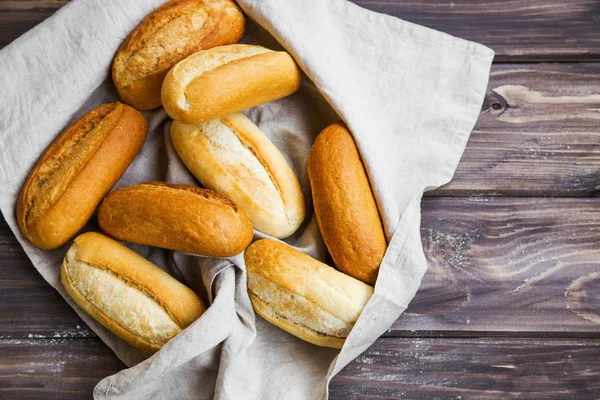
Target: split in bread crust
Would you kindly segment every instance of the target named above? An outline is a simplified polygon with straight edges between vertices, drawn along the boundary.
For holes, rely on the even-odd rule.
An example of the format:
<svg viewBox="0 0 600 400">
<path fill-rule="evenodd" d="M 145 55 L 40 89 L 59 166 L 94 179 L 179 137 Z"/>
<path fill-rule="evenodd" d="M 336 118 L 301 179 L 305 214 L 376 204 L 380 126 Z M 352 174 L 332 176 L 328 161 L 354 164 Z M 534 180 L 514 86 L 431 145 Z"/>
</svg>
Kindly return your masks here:
<svg viewBox="0 0 600 400">
<path fill-rule="evenodd" d="M 248 289 L 250 298 L 257 313 L 270 322 L 291 334 L 311 343 L 321 346 L 341 348 L 367 302 L 374 292 L 372 287 L 356 279 L 342 273 L 283 243 L 268 239 L 263 239 L 255 242 L 247 248 L 244 255 L 248 277 Z"/>
<path fill-rule="evenodd" d="M 162 88 L 162 103 L 168 115 L 175 120 L 187 124 L 194 124 L 217 118 L 287 96 L 297 91 L 301 83 L 301 71 L 287 52 L 269 50 L 260 46 L 238 44 L 217 47 L 195 53 L 175 65 L 166 76 Z"/>
<path fill-rule="evenodd" d="M 17 219 L 21 232 L 32 244 L 44 249 L 51 249 L 63 245 L 82 228 L 89 219 L 102 199 L 115 184 L 141 149 L 147 134 L 147 122 L 143 115 L 131 107 L 118 102 L 99 106 L 86 114 L 75 122 L 54 141 L 42 156 L 30 174 L 21 191 L 17 204 Z"/>
<path fill-rule="evenodd" d="M 205 304 L 188 288 L 173 278 L 167 273 L 136 253 L 112 239 L 94 232 L 88 232 L 77 237 L 65 256 L 61 270 L 61 281 L 73 300 L 97 321 L 130 344 L 143 350 L 154 352 L 198 318 L 206 309 Z"/>
<path fill-rule="evenodd" d="M 171 137 L 174 148 L 182 160 L 204 187 L 215 191 L 231 199 L 248 214 L 255 228 L 264 233 L 279 238 L 287 237 L 296 231 L 304 219 L 305 213 L 305 203 L 300 185 L 294 173 L 281 153 L 262 131 L 245 116 L 239 112 L 221 118 L 194 125 L 181 124 L 174 120 L 171 126 Z"/>
</svg>

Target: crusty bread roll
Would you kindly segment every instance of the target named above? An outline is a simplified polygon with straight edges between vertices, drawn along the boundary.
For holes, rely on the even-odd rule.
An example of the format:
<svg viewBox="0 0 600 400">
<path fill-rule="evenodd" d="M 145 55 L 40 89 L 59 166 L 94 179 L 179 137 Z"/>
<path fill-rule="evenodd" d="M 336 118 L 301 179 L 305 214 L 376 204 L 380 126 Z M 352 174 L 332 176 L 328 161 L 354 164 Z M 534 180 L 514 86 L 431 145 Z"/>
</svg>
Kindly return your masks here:
<svg viewBox="0 0 600 400">
<path fill-rule="evenodd" d="M 102 199 L 110 190 L 125 171 L 142 147 L 147 133 L 147 120 L 136 110 L 120 102 L 102 105 L 84 115 L 61 134 L 49 147 L 32 170 L 21 191 L 17 204 L 17 219 L 21 232 L 35 246 L 45 249 L 57 248 L 65 243 L 79 231 L 89 219 Z"/>
<path fill-rule="evenodd" d="M 178 62 L 196 51 L 222 45 L 236 43 L 243 36 L 245 21 L 241 12 L 232 0 L 170 0 L 146 17 L 127 38 L 118 51 L 113 62 L 112 73 L 114 83 L 122 100 L 140 110 L 149 110 L 161 106 L 161 85 L 168 71 Z"/>
<path fill-rule="evenodd" d="M 138 254 L 110 238 L 94 232 L 88 232 L 77 237 L 65 256 L 61 270 L 61 281 L 72 299 L 86 312 L 105 327 L 130 344 L 143 350 L 151 352 L 155 351 L 201 316 L 207 308 L 194 292 L 176 280 L 167 273 Z"/>
<path fill-rule="evenodd" d="M 251 243 L 253 232 L 251 223 L 245 212 L 228 199 L 210 190 L 179 184 L 168 184 L 160 182 L 148 182 L 112 191 L 103 201 L 98 211 L 98 220 L 101 227 L 108 234 L 120 240 L 174 250 L 192 254 L 216 257 L 227 257 L 240 253 Z"/>
<path fill-rule="evenodd" d="M 263 238 L 251 244 L 245 251 L 245 261 L 247 270 L 249 295 L 255 310 L 263 318 L 298 338 L 319 346 L 341 348 L 367 302 L 373 293 L 372 287 L 340 272 L 281 242 Z"/>
<path fill-rule="evenodd" d="M 305 203 L 299 182 L 283 156 L 263 132 L 242 113 L 234 113 L 221 118 L 194 125 L 184 124 L 174 121 L 171 127 L 171 139 L 175 149 L 185 164 L 204 186 L 231 199 L 247 213 L 255 229 L 278 238 L 284 238 L 294 233 L 303 221 L 305 214 Z"/>
<path fill-rule="evenodd" d="M 193 124 L 217 118 L 287 96 L 297 91 L 301 83 L 301 72 L 290 55 L 286 52 L 269 50 L 258 45 L 236 45 L 222 46 L 198 52 L 181 61 L 170 70 L 162 85 L 162 103 L 169 116 L 182 123 Z"/>
<path fill-rule="evenodd" d="M 387 247 L 386 240 L 382 224 L 368 178 L 357 148 L 351 134 L 343 124 L 339 122 L 327 127 L 320 133 L 309 152 L 308 163 L 308 174 L 311 185 L 315 215 L 324 240 L 336 266 L 345 273 L 371 285 L 375 284 L 379 267 Z"/>
</svg>

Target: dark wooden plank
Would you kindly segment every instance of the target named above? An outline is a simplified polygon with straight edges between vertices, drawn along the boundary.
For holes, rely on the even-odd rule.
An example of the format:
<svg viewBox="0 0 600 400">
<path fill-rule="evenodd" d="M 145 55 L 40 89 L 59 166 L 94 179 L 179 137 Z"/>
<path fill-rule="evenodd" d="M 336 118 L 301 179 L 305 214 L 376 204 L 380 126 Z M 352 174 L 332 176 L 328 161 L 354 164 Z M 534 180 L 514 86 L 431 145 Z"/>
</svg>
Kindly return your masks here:
<svg viewBox="0 0 600 400">
<path fill-rule="evenodd" d="M 333 379 L 330 385 L 331 400 L 411 398 L 409 399 L 453 399 L 462 398 L 477 399 L 500 398 L 555 399 L 575 398 L 597 400 L 600 395 L 600 342 L 589 340 L 441 339 L 410 339 L 388 338 L 379 340 Z M 7 399 L 88 399 L 95 384 L 105 376 L 118 372 L 124 366 L 99 339 L 72 340 L 56 339 L 51 340 L 28 339 L 24 340 L 0 340 L 0 398 Z"/>
<path fill-rule="evenodd" d="M 441 400 L 460 399 L 524 399 L 533 400 L 566 399 L 570 398 L 596 400 L 600 398 L 600 342 L 591 340 L 567 341 L 533 340 L 425 339 L 377 340 L 372 347 L 345 368 L 330 384 L 331 399 L 359 400 L 370 399 L 437 399 Z"/>
<path fill-rule="evenodd" d="M 47 18 L 57 10 L 68 2 L 68 0 L 0 0 L 0 49 Z"/>
<path fill-rule="evenodd" d="M 43 279 L 35 269 L 27 257 L 2 216 L 0 218 L 0 339 L 13 337 L 26 338 L 69 338 L 96 337 L 92 330 L 85 324 L 67 304 L 61 296 L 47 283 Z"/>
<path fill-rule="evenodd" d="M 429 0 L 425 1 L 365 0 L 359 0 L 355 2 L 364 7 L 389 14 L 463 38 L 480 42 L 496 50 L 496 61 L 600 60 L 600 41 L 598 37 L 598 19 L 600 15 L 600 0 L 569 0 L 563 1 L 541 0 Z"/>
<path fill-rule="evenodd" d="M 513 64 L 494 66 L 482 112 L 451 184 L 428 195 L 445 195 L 460 196 L 477 194 L 517 196 L 597 196 L 600 190 L 600 78 L 600 64 Z"/>
<path fill-rule="evenodd" d="M 600 199 L 474 198 L 430 198 L 423 201 L 422 242 L 429 265 L 429 270 L 417 295 L 406 312 L 388 332 L 387 336 L 443 336 L 520 335 L 536 337 L 600 337 L 600 292 L 596 289 L 600 281 Z M 93 335 L 61 298 L 43 283 L 21 253 L 20 268 L 0 268 L 0 336 L 7 338 L 48 337 L 88 337 Z M 14 248 L 14 241 L 5 225 L 0 225 L 0 260 L 5 247 Z"/>
<path fill-rule="evenodd" d="M 97 339 L 68 340 L 64 339 L 44 339 L 0 340 L 0 398 L 5 400 L 12 399 L 36 399 L 59 400 L 91 399 L 94 386 L 103 378 L 117 372 L 125 367 L 105 344 Z"/>
<path fill-rule="evenodd" d="M 450 198 L 426 199 L 423 203 L 422 240 L 429 268 L 422 285 L 406 313 L 394 324 L 391 334 L 409 331 L 438 331 L 443 335 L 457 331 L 489 333 L 510 332 L 524 336 L 544 332 L 566 337 L 571 332 L 600 338 L 600 292 L 596 290 L 600 281 L 600 199 L 573 199 L 491 198 Z"/>
<path fill-rule="evenodd" d="M 376 11 L 392 15 L 460 37 L 481 42 L 495 49 L 497 53 L 496 61 L 523 61 L 600 60 L 600 41 L 597 34 L 598 19 L 600 15 L 600 0 L 571 0 L 559 2 L 551 0 L 491 0 L 487 1 L 471 0 L 432 0 L 408 1 L 354 0 L 358 5 Z M 0 0 L 0 47 L 5 45 L 36 24 L 42 21 L 69 0 Z"/>
<path fill-rule="evenodd" d="M 43 280 L 41 276 L 37 276 L 34 281 L 35 287 L 6 288 L 4 282 L 0 283 L 0 325 L 0 338 L 83 338 L 96 337 L 95 333 L 83 322 L 59 294 Z M 44 284 L 44 288 L 37 286 Z M 28 268 L 33 269 L 32 265 Z"/>
</svg>

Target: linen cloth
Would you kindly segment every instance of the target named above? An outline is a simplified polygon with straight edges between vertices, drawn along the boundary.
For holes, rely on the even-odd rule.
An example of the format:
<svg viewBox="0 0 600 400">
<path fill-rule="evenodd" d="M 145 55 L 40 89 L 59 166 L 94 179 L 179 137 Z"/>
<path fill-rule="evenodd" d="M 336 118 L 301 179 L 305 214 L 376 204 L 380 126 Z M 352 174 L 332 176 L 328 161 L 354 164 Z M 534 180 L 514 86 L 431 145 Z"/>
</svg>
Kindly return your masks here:
<svg viewBox="0 0 600 400">
<path fill-rule="evenodd" d="M 401 315 L 416 292 L 427 267 L 419 235 L 421 193 L 450 181 L 479 113 L 485 92 L 493 53 L 489 48 L 394 18 L 362 9 L 344 0 L 238 0 L 249 20 L 244 41 L 287 50 L 306 74 L 301 92 L 284 99 L 245 111 L 283 153 L 299 179 L 309 206 L 305 224 L 286 242 L 322 261 L 327 256 L 310 204 L 310 189 L 306 172 L 306 158 L 315 136 L 327 125 L 341 117 L 352 132 L 369 175 L 389 244 L 373 294 L 341 351 L 307 344 L 255 316 L 247 292 L 243 255 L 221 260 L 191 256 L 137 245 L 128 245 L 196 290 L 210 305 L 207 313 L 151 357 L 120 340 L 88 316 L 71 301 L 60 283 L 60 264 L 69 244 L 52 251 L 38 250 L 19 234 L 14 210 L 20 188 L 39 156 L 64 128 L 97 105 L 119 99 L 110 80 L 110 64 L 119 45 L 142 18 L 165 0 L 73 0 L 57 13 L 0 51 L 0 210 L 38 272 L 59 291 L 83 319 L 129 368 L 100 382 L 94 392 L 95 399 L 327 399 L 327 383 L 342 368 L 372 344 Z M 152 180 L 197 184 L 172 149 L 168 136 L 169 120 L 162 108 L 145 114 L 150 121 L 148 137 L 143 149 L 116 187 Z M 85 229 L 99 230 L 94 217 Z"/>
</svg>

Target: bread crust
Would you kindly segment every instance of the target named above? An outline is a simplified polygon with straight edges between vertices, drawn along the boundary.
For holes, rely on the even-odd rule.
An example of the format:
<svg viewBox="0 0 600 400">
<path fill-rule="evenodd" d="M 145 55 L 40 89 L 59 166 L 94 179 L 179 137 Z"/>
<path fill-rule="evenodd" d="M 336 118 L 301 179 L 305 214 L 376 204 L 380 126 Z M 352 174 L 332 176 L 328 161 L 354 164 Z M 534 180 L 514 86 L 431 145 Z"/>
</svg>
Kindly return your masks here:
<svg viewBox="0 0 600 400">
<path fill-rule="evenodd" d="M 174 250 L 187 253 L 215 257 L 228 257 L 239 253 L 245 249 L 251 241 L 253 236 L 252 226 L 247 214 L 230 200 L 210 190 L 198 188 L 190 185 L 168 184 L 161 182 L 148 182 L 116 190 L 106 197 L 99 208 L 98 219 L 100 226 L 107 234 L 120 240 Z"/>
<path fill-rule="evenodd" d="M 305 218 L 305 203 L 300 184 L 284 157 L 264 133 L 244 115 L 240 113 L 234 113 L 218 119 L 195 125 L 188 125 L 174 121 L 171 127 L 171 137 L 173 145 L 179 156 L 204 187 L 215 191 L 231 199 L 249 215 L 255 229 L 278 238 L 284 238 L 295 232 Z"/>
<path fill-rule="evenodd" d="M 347 335 L 354 325 L 373 292 L 373 287 L 338 271 L 283 243 L 268 239 L 263 239 L 255 242 L 247 248 L 244 255 L 248 277 L 248 289 L 255 311 L 268 321 L 303 340 L 321 346 L 341 348 Z M 330 328 L 325 318 L 343 324 L 343 329 Z M 274 286 L 279 289 L 273 291 Z"/>
<path fill-rule="evenodd" d="M 313 203 L 317 222 L 326 245 L 336 266 L 345 273 L 371 285 L 375 284 L 379 267 L 387 247 L 386 239 L 374 196 L 364 167 L 357 148 L 351 135 L 343 123 L 337 122 L 324 129 L 318 136 L 309 153 L 307 168 L 312 190 Z"/>
<path fill-rule="evenodd" d="M 284 317 L 271 312 L 270 306 L 259 298 L 254 293 L 250 292 L 249 295 L 254 309 L 257 314 L 267 321 L 283 330 L 300 339 L 318 346 L 340 349 L 342 348 L 345 342 L 345 338 L 341 338 L 325 335 L 306 327 L 299 325 Z"/>
<path fill-rule="evenodd" d="M 134 333 L 127 327 L 120 324 L 112 319 L 103 311 L 103 307 L 92 304 L 78 289 L 69 273 L 69 263 L 74 261 L 85 263 L 99 269 L 110 271 L 127 285 L 139 291 L 150 298 L 165 311 L 182 331 L 205 312 L 206 306 L 203 302 L 193 291 L 141 256 L 117 242 L 103 235 L 93 232 L 89 232 L 81 235 L 76 238 L 63 262 L 61 270 L 61 282 L 76 303 L 96 320 L 128 343 L 145 351 L 152 352 L 158 351 L 162 347 L 153 340 Z M 102 287 L 100 283 L 93 290 L 102 291 Z M 146 333 L 151 336 L 151 332 L 147 329 Z M 152 320 L 146 322 L 152 325 Z"/>
<path fill-rule="evenodd" d="M 21 232 L 32 244 L 43 249 L 52 249 L 63 245 L 82 228 L 89 219 L 102 199 L 115 184 L 141 149 L 147 134 L 147 122 L 143 115 L 131 107 L 118 102 L 102 105 L 87 113 L 68 128 L 50 145 L 33 169 L 21 190 L 17 205 L 17 219 Z"/>
<path fill-rule="evenodd" d="M 184 58 L 199 50 L 235 43 L 242 38 L 245 27 L 245 18 L 233 0 L 171 0 L 144 18 L 120 47 L 113 62 L 112 75 L 117 90 L 123 101 L 140 110 L 149 110 L 161 106 L 160 92 L 163 80 L 171 67 Z"/>
<path fill-rule="evenodd" d="M 179 63 L 167 74 L 162 86 L 162 103 L 169 116 L 177 121 L 188 124 L 193 124 L 221 117 L 287 96 L 295 92 L 300 88 L 302 75 L 300 70 L 288 53 L 272 51 L 257 46 L 245 45 L 229 45 L 198 52 Z M 249 50 L 257 48 L 267 50 L 263 53 L 246 56 L 216 66 L 208 71 L 198 71 L 189 67 L 204 60 L 213 60 L 219 53 L 244 54 Z"/>
</svg>

